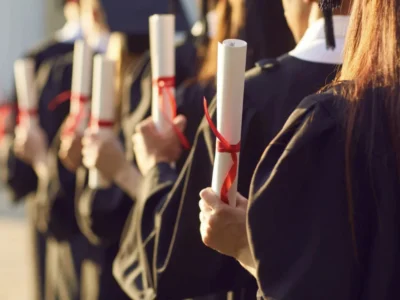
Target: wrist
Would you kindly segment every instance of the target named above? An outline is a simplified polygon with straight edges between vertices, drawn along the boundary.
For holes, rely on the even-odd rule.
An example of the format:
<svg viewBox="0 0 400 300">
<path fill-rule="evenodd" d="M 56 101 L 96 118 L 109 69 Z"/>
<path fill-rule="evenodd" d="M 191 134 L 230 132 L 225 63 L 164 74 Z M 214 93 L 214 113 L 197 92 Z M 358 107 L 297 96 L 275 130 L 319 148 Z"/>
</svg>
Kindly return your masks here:
<svg viewBox="0 0 400 300">
<path fill-rule="evenodd" d="M 125 192 L 132 198 L 136 198 L 137 196 L 137 189 L 140 185 L 140 182 L 142 178 L 139 171 L 130 163 L 128 161 L 116 174 L 114 177 L 114 181 L 117 186 Z"/>
<path fill-rule="evenodd" d="M 245 245 L 247 246 L 241 248 L 237 253 L 235 256 L 235 258 L 241 265 L 244 268 L 251 274 L 255 277 L 256 275 L 256 265 L 253 257 L 251 252 L 249 244 Z"/>
</svg>

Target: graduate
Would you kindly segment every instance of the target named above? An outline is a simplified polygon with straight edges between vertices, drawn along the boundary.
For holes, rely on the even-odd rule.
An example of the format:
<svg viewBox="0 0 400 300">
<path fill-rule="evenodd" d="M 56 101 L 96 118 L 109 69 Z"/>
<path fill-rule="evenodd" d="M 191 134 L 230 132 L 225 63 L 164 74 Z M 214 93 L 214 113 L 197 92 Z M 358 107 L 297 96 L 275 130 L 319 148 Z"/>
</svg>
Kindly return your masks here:
<svg viewBox="0 0 400 300">
<path fill-rule="evenodd" d="M 346 42 L 343 67 L 332 88 L 324 93 L 306 98 L 292 114 L 282 129 L 265 151 L 254 174 L 249 201 L 238 194 L 239 207 L 233 208 L 221 218 L 221 212 L 225 209 L 218 198 L 209 190 L 202 191 L 203 239 L 211 247 L 228 255 L 232 255 L 257 278 L 261 299 L 399 299 L 400 289 L 396 282 L 400 275 L 399 258 L 399 208 L 397 204 L 400 192 L 398 182 L 398 163 L 399 143 L 397 132 L 399 73 L 398 58 L 399 0 L 369 2 L 362 0 L 354 1 L 349 31 Z M 248 205 L 247 238 L 232 244 L 233 232 L 225 224 L 235 222 L 242 233 L 247 232 L 243 222 Z M 332 2 L 323 1 L 322 7 L 328 10 L 332 8 Z"/>
<path fill-rule="evenodd" d="M 54 62 L 52 59 L 69 52 L 73 50 L 73 41 L 80 36 L 79 23 L 79 3 L 76 1 L 65 1 L 64 6 L 64 14 L 67 21 L 62 30 L 57 32 L 50 39 L 45 41 L 24 55 L 25 58 L 30 58 L 34 60 L 39 86 L 43 86 L 49 77 L 49 70 Z M 37 189 L 37 177 L 33 169 L 16 154 L 13 150 L 13 146 L 14 142 L 12 137 L 9 138 L 5 137 L 2 142 L 2 149 L 10 149 L 2 162 L 6 165 L 2 169 L 4 173 L 2 177 L 6 183 L 11 193 L 11 200 L 16 203 L 24 199 Z M 32 206 L 32 201 L 27 201 L 27 211 L 30 227 L 30 236 L 33 246 L 32 253 L 34 265 L 35 289 L 33 295 L 34 299 L 44 299 L 45 279 L 45 258 L 46 240 L 44 236 L 35 229 L 34 220 L 34 209 Z M 35 153 L 37 149 L 35 145 L 39 142 L 32 137 L 33 141 L 29 141 L 29 145 L 25 145 L 26 149 L 26 153 Z M 16 103 L 16 92 L 15 88 L 10 98 L 11 103 Z M 15 118 L 11 118 L 9 125 L 15 127 Z M 9 116 L 15 117 L 14 111 L 8 111 Z M 39 72 L 41 66 L 43 71 Z M 14 107 L 10 106 L 11 110 Z"/>
<path fill-rule="evenodd" d="M 148 179 L 142 186 L 146 189 L 143 194 L 143 198 L 146 203 L 140 224 L 134 217 L 128 227 L 119 254 L 115 262 L 114 274 L 128 289 L 133 290 L 138 288 L 133 279 L 133 274 L 145 277 L 151 283 L 148 288 L 148 292 L 154 292 L 159 299 L 167 298 L 182 299 L 186 297 L 195 297 L 225 291 L 224 298 L 231 287 L 224 287 L 225 282 L 220 285 L 206 285 L 194 287 L 195 283 L 191 283 L 186 276 L 192 274 L 192 278 L 196 278 L 197 269 L 188 267 L 186 271 L 185 282 L 190 284 L 181 287 L 178 280 L 173 284 L 167 283 L 157 286 L 157 278 L 153 275 L 155 268 L 153 264 L 153 249 L 157 228 L 155 228 L 154 210 L 159 209 L 161 193 L 167 194 L 167 190 L 176 178 L 163 171 L 164 166 L 168 171 L 168 163 L 160 164 L 159 169 L 153 168 L 154 164 L 145 159 L 138 159 L 139 166 Z M 221 15 L 219 26 L 219 36 L 211 43 L 214 48 L 217 44 L 218 40 L 240 36 L 244 32 L 261 31 L 266 32 L 266 36 L 274 36 L 267 28 L 249 27 L 241 28 L 241 20 L 237 21 L 237 13 L 242 13 L 242 5 L 246 4 L 247 10 L 245 10 L 246 18 L 251 18 L 252 14 L 259 13 L 260 8 L 267 8 L 276 21 L 275 33 L 278 26 L 283 44 L 280 45 L 281 53 L 289 49 L 283 46 L 293 40 L 283 16 L 282 6 L 279 1 L 266 5 L 264 1 L 252 2 L 218 2 L 217 13 Z M 187 126 L 185 133 L 189 141 L 193 141 L 198 125 L 203 117 L 202 100 L 205 92 L 212 96 L 215 92 L 214 78 L 216 69 L 216 53 L 211 47 L 202 70 L 199 74 L 198 81 L 187 85 L 178 97 L 178 110 L 187 117 Z M 139 130 L 151 131 L 156 135 L 144 140 L 145 132 L 135 135 L 134 141 L 135 147 L 139 148 L 146 144 L 150 151 L 158 151 L 161 144 L 168 151 L 173 152 L 172 149 L 178 149 L 173 155 L 179 155 L 179 144 L 169 148 L 164 146 L 169 144 L 168 138 L 161 137 L 154 133 L 149 119 L 140 125 Z M 183 154 L 176 164 L 176 171 L 181 170 L 186 157 L 189 152 Z M 260 50 L 257 46 L 263 43 L 257 40 L 257 43 L 248 43 L 251 49 L 250 54 L 255 53 Z M 279 42 L 266 55 L 278 54 Z M 138 255 L 136 248 L 140 249 L 145 246 L 145 252 Z M 168 278 L 173 282 L 175 277 L 180 271 L 175 268 L 178 272 Z M 168 227 L 171 233 L 174 229 L 170 225 L 164 225 Z M 166 249 L 165 245 L 159 245 L 155 247 Z M 154 193 L 153 197 L 146 199 L 147 195 Z M 232 16 L 232 24 L 226 23 Z M 134 248 L 135 243 L 143 246 Z M 143 273 L 142 264 L 147 266 Z M 135 152 L 142 151 L 135 148 Z M 243 279 L 243 286 L 247 284 Z M 238 290 L 237 296 L 242 293 Z M 205 162 L 199 160 L 200 164 Z M 179 208 L 175 206 L 176 212 Z M 135 237 L 139 234 L 139 238 Z"/>
<path fill-rule="evenodd" d="M 220 289 L 224 290 L 239 289 L 252 281 L 235 260 L 206 248 L 203 244 L 200 236 L 195 234 L 200 226 L 198 205 L 193 201 L 203 188 L 202 184 L 211 182 L 215 145 L 215 139 L 205 118 L 198 129 L 192 149 L 180 174 L 168 167 L 173 157 L 168 160 L 168 153 L 162 148 L 141 148 L 142 152 L 136 151 L 136 155 L 145 165 L 159 161 L 144 178 L 144 182 L 155 182 L 159 185 L 150 190 L 146 201 L 156 207 L 155 221 L 155 242 L 157 246 L 152 267 L 158 284 L 157 289 L 159 293 L 163 292 L 186 297 L 193 293 L 210 292 Z M 304 97 L 317 91 L 335 77 L 335 71 L 342 61 L 342 46 L 347 29 L 348 19 L 347 14 L 348 2 L 343 7 L 343 11 L 337 11 L 335 16 L 321 12 L 316 1 L 283 1 L 286 16 L 289 25 L 298 44 L 292 51 L 276 60 L 263 60 L 257 63 L 257 67 L 248 72 L 245 87 L 242 134 L 238 180 L 238 191 L 244 195 L 248 195 L 251 176 L 264 149 L 281 128 L 290 114 Z M 161 142 L 150 130 L 144 130 L 141 134 L 143 140 L 151 142 L 151 146 Z M 210 105 L 210 112 L 215 123 L 215 99 Z M 254 289 L 247 297 L 255 297 Z M 185 279 L 184 287 L 179 283 Z"/>
<path fill-rule="evenodd" d="M 47 235 L 47 244 L 46 291 L 46 300 L 57 299 L 85 299 L 85 290 L 82 285 L 82 265 L 87 256 L 90 249 L 89 244 L 85 237 L 80 231 L 76 221 L 74 200 L 76 183 L 75 174 L 62 164 L 62 160 L 58 158 L 58 153 L 71 150 L 66 147 L 63 133 L 66 124 L 60 125 L 65 121 L 69 111 L 69 96 L 64 97 L 71 89 L 72 81 L 73 51 L 58 58 L 53 67 L 55 79 L 62 74 L 64 85 L 59 88 L 55 88 L 51 85 L 43 91 L 49 93 L 44 104 L 48 114 L 54 115 L 64 106 L 63 114 L 59 116 L 57 125 L 51 127 L 54 131 L 51 145 L 47 154 L 48 161 L 49 177 L 46 185 L 41 185 L 36 194 L 36 226 Z M 92 0 L 83 0 L 81 4 L 81 19 L 83 26 L 82 34 L 94 52 L 100 53 L 106 50 L 109 34 L 98 8 Z M 48 117 L 45 121 L 50 125 Z"/>
<path fill-rule="evenodd" d="M 119 238 L 122 233 L 124 224 L 133 204 L 136 186 L 127 184 L 126 176 L 140 176 L 133 164 L 131 137 L 136 124 L 151 113 L 151 89 L 152 85 L 148 50 L 149 46 L 148 18 L 151 14 L 168 12 L 168 1 L 154 1 L 145 6 L 138 5 L 138 3 L 124 0 L 116 1 L 103 0 L 100 4 L 106 20 L 111 31 L 122 33 L 122 42 L 117 46 L 110 43 L 107 55 L 114 56 L 119 50 L 117 88 L 115 129 L 118 134 L 112 135 L 95 134 L 89 129 L 83 139 L 82 157 L 72 156 L 66 156 L 69 166 L 78 166 L 82 164 L 89 169 L 97 168 L 103 176 L 112 183 L 111 187 L 94 189 L 89 187 L 86 180 L 87 170 L 81 167 L 77 168 L 76 209 L 76 214 L 80 228 L 90 242 L 88 254 L 82 267 L 82 282 L 84 299 L 129 299 L 113 278 L 111 267 L 119 246 Z M 184 43 L 177 49 L 177 57 L 183 57 L 177 65 L 177 82 L 181 82 L 194 74 L 192 57 L 196 54 L 192 42 L 188 40 L 190 44 Z M 182 14 L 177 14 L 177 30 L 182 31 L 188 31 L 187 22 Z M 113 40 L 119 41 L 114 38 L 118 34 L 113 34 Z"/>
</svg>

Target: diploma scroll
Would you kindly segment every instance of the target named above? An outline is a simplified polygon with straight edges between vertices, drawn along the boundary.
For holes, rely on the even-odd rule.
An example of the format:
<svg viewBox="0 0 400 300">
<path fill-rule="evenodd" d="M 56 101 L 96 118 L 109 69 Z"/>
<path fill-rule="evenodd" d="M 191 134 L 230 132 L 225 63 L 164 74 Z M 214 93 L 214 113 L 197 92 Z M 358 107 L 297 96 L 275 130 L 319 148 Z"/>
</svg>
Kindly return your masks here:
<svg viewBox="0 0 400 300">
<path fill-rule="evenodd" d="M 21 128 L 25 128 L 28 130 L 33 127 L 38 125 L 38 115 L 37 117 L 38 101 L 37 88 L 35 78 L 35 61 L 32 59 L 19 59 L 14 64 L 14 68 L 16 88 L 17 93 L 18 115 L 18 126 Z"/>
<path fill-rule="evenodd" d="M 220 138 L 217 139 L 217 146 L 214 164 L 212 183 L 212 188 L 223 201 L 236 207 L 237 176 L 239 165 L 239 159 L 242 119 L 243 101 L 245 74 L 247 43 L 241 40 L 226 40 L 218 45 L 218 51 L 217 91 L 217 131 Z"/>
<path fill-rule="evenodd" d="M 161 132 L 170 126 L 172 121 L 176 114 L 175 93 L 175 15 L 154 15 L 149 18 L 150 40 L 151 65 L 153 85 L 152 93 L 153 97 L 152 104 L 152 117 L 158 130 Z"/>
<path fill-rule="evenodd" d="M 91 128 L 93 132 L 100 134 L 113 134 L 113 128 L 115 116 L 115 80 L 114 82 L 115 74 L 115 61 L 109 59 L 102 55 L 96 55 L 94 59 L 93 74 L 93 88 L 92 99 L 90 128 Z M 105 188 L 109 187 L 110 183 L 102 177 L 98 170 L 94 169 L 89 170 L 89 179 L 88 186 L 93 189 Z"/>
<path fill-rule="evenodd" d="M 76 132 L 82 134 L 86 128 L 88 123 L 88 118 L 90 106 L 90 99 L 92 84 L 92 72 L 93 54 L 92 50 L 86 42 L 81 40 L 75 42 L 74 49 L 72 82 L 71 95 L 70 111 L 66 127 L 64 130 L 63 134 L 67 135 Z"/>
</svg>

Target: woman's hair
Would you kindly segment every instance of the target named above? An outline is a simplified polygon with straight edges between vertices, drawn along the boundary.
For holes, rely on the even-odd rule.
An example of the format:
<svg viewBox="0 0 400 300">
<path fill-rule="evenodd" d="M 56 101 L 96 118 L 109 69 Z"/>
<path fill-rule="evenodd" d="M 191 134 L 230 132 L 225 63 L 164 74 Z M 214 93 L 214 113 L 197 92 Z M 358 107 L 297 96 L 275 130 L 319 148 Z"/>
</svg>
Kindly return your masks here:
<svg viewBox="0 0 400 300">
<path fill-rule="evenodd" d="M 397 158 L 399 168 L 400 140 L 398 133 L 400 129 L 399 81 L 399 65 L 400 61 L 399 44 L 399 15 L 400 0 L 354 0 L 349 30 L 346 42 L 344 63 L 336 82 L 350 81 L 350 84 L 346 84 L 339 91 L 348 101 L 346 112 L 346 147 L 345 151 L 346 169 L 346 182 L 349 201 L 350 222 L 352 227 L 354 241 L 355 235 L 353 215 L 353 194 L 351 164 L 354 146 L 357 138 L 356 127 L 361 118 L 363 99 L 367 90 L 381 88 L 385 90 L 385 96 L 380 99 L 383 103 L 386 112 L 391 139 Z"/>
<path fill-rule="evenodd" d="M 205 55 L 201 63 L 201 68 L 197 79 L 201 82 L 208 82 L 215 78 L 217 70 L 217 55 L 218 43 L 226 39 L 235 38 L 245 39 L 248 44 L 247 68 L 251 68 L 257 60 L 268 57 L 273 58 L 289 51 L 294 47 L 294 40 L 292 35 L 285 20 L 281 0 L 227 0 L 216 3 L 216 10 L 218 22 L 216 36 L 212 38 L 209 44 Z"/>
</svg>

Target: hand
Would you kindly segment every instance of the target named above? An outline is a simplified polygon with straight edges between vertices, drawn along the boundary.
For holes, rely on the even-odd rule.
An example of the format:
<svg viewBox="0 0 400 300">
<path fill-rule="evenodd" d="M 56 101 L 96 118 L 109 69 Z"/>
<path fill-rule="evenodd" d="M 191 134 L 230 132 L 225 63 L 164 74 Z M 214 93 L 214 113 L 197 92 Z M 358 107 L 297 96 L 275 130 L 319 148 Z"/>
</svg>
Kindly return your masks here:
<svg viewBox="0 0 400 300">
<path fill-rule="evenodd" d="M 136 132 L 132 137 L 135 156 L 139 169 L 143 175 L 147 174 L 150 169 L 160 162 L 172 163 L 177 161 L 181 157 L 182 149 L 179 139 L 171 126 L 168 126 L 163 133 L 159 133 L 151 117 L 150 117 L 137 125 Z M 186 124 L 186 119 L 183 115 L 179 115 L 172 121 L 179 130 L 184 131 Z"/>
<path fill-rule="evenodd" d="M 89 169 L 98 169 L 107 180 L 114 181 L 118 173 L 121 172 L 128 163 L 125 157 L 124 151 L 120 141 L 118 139 L 111 131 L 103 134 L 93 134 L 90 128 L 85 133 L 82 143 L 83 146 L 82 151 L 82 161 L 84 166 Z"/>
<path fill-rule="evenodd" d="M 82 165 L 82 134 L 77 133 L 66 136 L 62 136 L 59 152 L 59 157 L 62 163 L 69 171 L 74 172 L 78 169 L 78 167 Z"/>
<path fill-rule="evenodd" d="M 42 128 L 38 126 L 31 127 L 28 129 L 24 127 L 17 126 L 15 130 L 14 148 L 14 152 L 17 158 L 21 159 L 28 164 L 33 165 L 37 162 L 43 160 L 47 155 L 48 148 L 46 135 Z"/>
<path fill-rule="evenodd" d="M 202 198 L 199 203 L 200 209 L 200 220 L 201 224 L 200 229 L 202 239 L 205 245 L 221 253 L 235 258 L 239 260 L 243 251 L 250 253 L 246 227 L 246 217 L 248 200 L 239 194 L 237 194 L 236 207 L 230 206 L 221 201 L 215 193 L 209 188 L 201 191 L 200 196 Z"/>
</svg>

